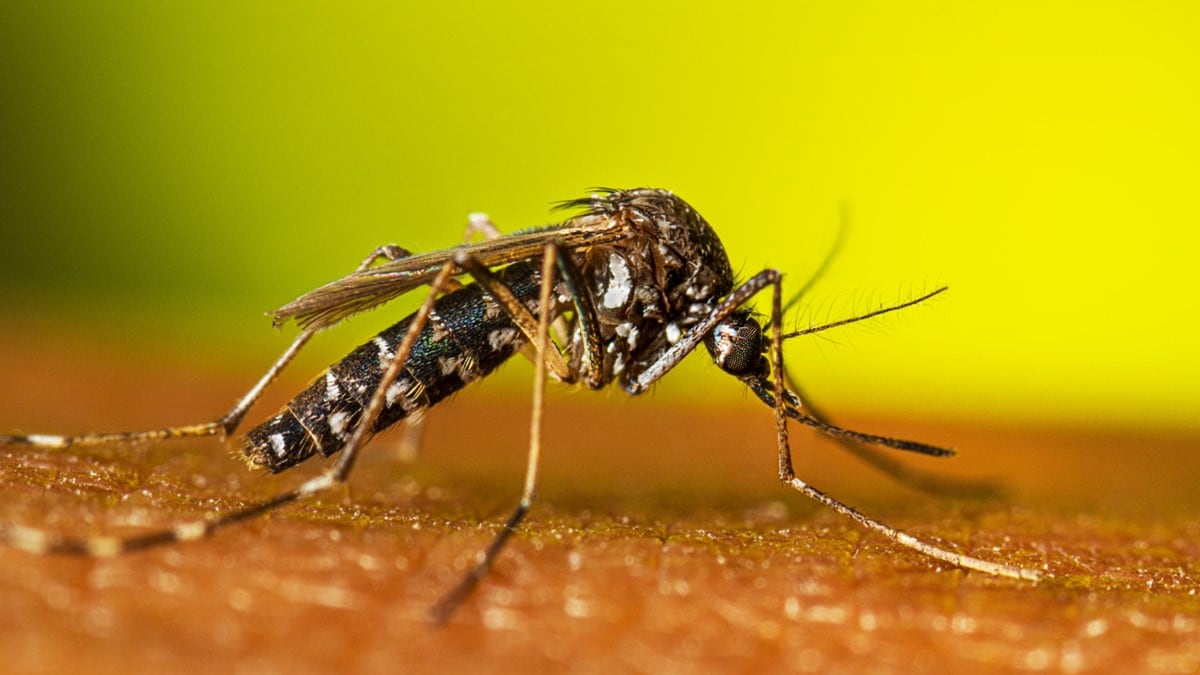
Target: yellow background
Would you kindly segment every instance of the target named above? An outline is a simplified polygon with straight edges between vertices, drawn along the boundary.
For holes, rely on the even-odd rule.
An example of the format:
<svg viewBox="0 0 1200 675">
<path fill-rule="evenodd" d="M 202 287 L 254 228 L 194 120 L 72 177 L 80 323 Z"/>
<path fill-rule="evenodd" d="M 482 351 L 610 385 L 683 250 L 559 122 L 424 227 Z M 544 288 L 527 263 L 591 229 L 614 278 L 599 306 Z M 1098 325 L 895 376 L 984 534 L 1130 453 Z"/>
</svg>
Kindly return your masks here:
<svg viewBox="0 0 1200 675">
<path fill-rule="evenodd" d="M 717 229 L 742 276 L 775 265 L 797 283 L 812 271 L 834 242 L 843 203 L 853 217 L 845 247 L 794 323 L 838 318 L 948 283 L 950 294 L 889 320 L 789 345 L 791 367 L 830 408 L 999 421 L 1195 428 L 1200 389 L 1195 326 L 1200 177 L 1200 11 L 1194 2 L 1069 2 L 629 3 L 77 3 L 0 4 L 0 305 L 6 334 L 52 330 L 160 359 L 191 352 L 251 380 L 283 344 L 261 313 L 351 269 L 375 245 L 393 241 L 418 251 L 457 244 L 468 211 L 485 211 L 507 230 L 551 221 L 547 205 L 596 185 L 668 187 L 693 203 Z M 659 395 L 684 397 L 701 388 L 716 402 L 744 395 L 699 357 Z M 316 349 L 329 358 L 399 310 L 386 310 L 338 332 Z"/>
</svg>

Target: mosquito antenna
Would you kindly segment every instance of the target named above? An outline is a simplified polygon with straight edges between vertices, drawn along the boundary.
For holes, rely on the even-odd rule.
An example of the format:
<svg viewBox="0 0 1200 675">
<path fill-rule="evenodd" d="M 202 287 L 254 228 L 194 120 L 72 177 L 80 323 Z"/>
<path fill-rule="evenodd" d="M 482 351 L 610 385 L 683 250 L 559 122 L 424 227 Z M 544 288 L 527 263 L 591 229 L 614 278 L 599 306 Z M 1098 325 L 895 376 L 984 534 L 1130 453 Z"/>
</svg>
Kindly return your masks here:
<svg viewBox="0 0 1200 675">
<path fill-rule="evenodd" d="M 849 204 L 843 200 L 840 207 L 839 225 L 834 242 L 817 268 L 799 289 L 786 301 L 781 310 L 785 313 L 800 301 L 825 274 L 845 243 L 850 225 L 851 217 Z"/>
<path fill-rule="evenodd" d="M 865 314 L 836 321 L 796 331 L 782 335 L 782 339 L 786 339 L 819 332 L 869 319 L 909 307 L 928 300 L 948 290 L 948 286 L 943 286 L 933 291 L 914 299 L 899 304 L 881 308 Z"/>
</svg>

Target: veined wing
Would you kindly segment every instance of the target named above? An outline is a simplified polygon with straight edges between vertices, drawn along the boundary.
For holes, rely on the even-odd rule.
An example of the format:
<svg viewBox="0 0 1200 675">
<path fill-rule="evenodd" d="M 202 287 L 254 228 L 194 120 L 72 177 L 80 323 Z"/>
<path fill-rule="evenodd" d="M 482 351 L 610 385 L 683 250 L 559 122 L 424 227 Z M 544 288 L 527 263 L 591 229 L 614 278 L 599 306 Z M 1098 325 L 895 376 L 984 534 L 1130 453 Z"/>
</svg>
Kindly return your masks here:
<svg viewBox="0 0 1200 675">
<path fill-rule="evenodd" d="M 293 319 L 302 327 L 328 327 L 352 315 L 380 305 L 432 280 L 444 265 L 459 252 L 466 253 L 490 267 L 532 258 L 540 255 L 546 244 L 553 241 L 568 249 L 584 248 L 617 240 L 627 236 L 629 230 L 616 219 L 600 214 L 586 214 L 557 225 L 525 231 L 491 240 L 406 257 L 353 273 L 309 292 L 271 313 L 277 327 Z"/>
</svg>

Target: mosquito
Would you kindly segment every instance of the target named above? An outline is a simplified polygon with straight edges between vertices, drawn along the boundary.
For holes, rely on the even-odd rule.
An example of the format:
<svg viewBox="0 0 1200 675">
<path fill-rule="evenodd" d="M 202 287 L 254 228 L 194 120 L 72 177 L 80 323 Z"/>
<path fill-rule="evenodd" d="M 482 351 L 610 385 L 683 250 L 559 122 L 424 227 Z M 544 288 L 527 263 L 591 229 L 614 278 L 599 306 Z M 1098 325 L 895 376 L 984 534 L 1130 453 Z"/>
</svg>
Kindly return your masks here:
<svg viewBox="0 0 1200 675">
<path fill-rule="evenodd" d="M 419 255 L 393 244 L 376 249 L 350 274 L 314 290 L 271 313 L 276 327 L 294 321 L 301 330 L 291 344 L 229 412 L 211 422 L 129 432 L 56 435 L 0 436 L 0 444 L 55 449 L 211 436 L 229 439 L 265 389 L 317 332 L 424 285 L 430 289 L 418 309 L 336 362 L 274 416 L 245 433 L 237 450 L 250 467 L 280 473 L 318 454 L 337 457 L 327 468 L 294 488 L 239 509 L 137 535 L 70 537 L 20 525 L 0 525 L 0 541 L 30 552 L 105 557 L 210 536 L 216 531 L 327 491 L 347 480 L 362 449 L 372 436 L 404 419 L 415 429 L 428 409 L 520 352 L 534 362 L 533 404 L 524 484 L 516 507 L 470 571 L 431 608 L 431 619 L 444 624 L 482 580 L 533 504 L 537 487 L 544 394 L 547 378 L 600 390 L 616 382 L 630 395 L 642 394 L 703 343 L 718 368 L 742 381 L 774 413 L 780 482 L 901 545 L 963 569 L 1029 581 L 1041 578 L 1038 570 L 979 559 L 925 542 L 865 515 L 802 480 L 792 469 L 788 419 L 840 440 L 940 457 L 954 454 L 948 448 L 842 428 L 807 409 L 783 370 L 782 341 L 898 310 L 924 301 L 946 289 L 853 318 L 784 334 L 781 272 L 768 268 L 737 284 L 726 253 L 716 233 L 694 208 L 667 190 L 641 188 L 629 190 L 598 189 L 588 197 L 559 204 L 576 214 L 558 224 L 502 235 L 483 215 L 472 216 L 464 245 Z M 770 290 L 771 309 L 765 326 L 747 306 L 758 293 Z M 486 240 L 472 243 L 472 236 L 481 232 Z"/>
</svg>

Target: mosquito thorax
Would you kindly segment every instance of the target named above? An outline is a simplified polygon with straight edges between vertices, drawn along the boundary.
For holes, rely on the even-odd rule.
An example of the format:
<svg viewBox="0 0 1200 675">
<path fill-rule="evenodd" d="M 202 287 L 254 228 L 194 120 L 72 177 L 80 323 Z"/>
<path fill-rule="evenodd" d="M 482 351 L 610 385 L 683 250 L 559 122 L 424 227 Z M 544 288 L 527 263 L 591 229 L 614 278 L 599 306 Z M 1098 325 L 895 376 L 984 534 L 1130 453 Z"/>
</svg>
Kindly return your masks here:
<svg viewBox="0 0 1200 675">
<path fill-rule="evenodd" d="M 617 222 L 632 235 L 614 245 L 592 247 L 578 260 L 594 303 L 605 354 L 604 378 L 607 382 L 631 369 L 636 372 L 652 362 L 677 339 L 679 334 L 710 315 L 713 309 L 733 287 L 733 275 L 725 249 L 709 224 L 686 202 L 667 190 L 638 189 L 622 191 L 602 191 L 570 205 L 586 207 L 590 216 Z"/>
<path fill-rule="evenodd" d="M 756 374 L 766 376 L 768 368 L 767 360 L 764 355 L 765 345 L 760 324 L 747 311 L 739 311 L 717 324 L 705 338 L 704 343 L 717 366 L 731 375 L 740 376 Z"/>
</svg>

